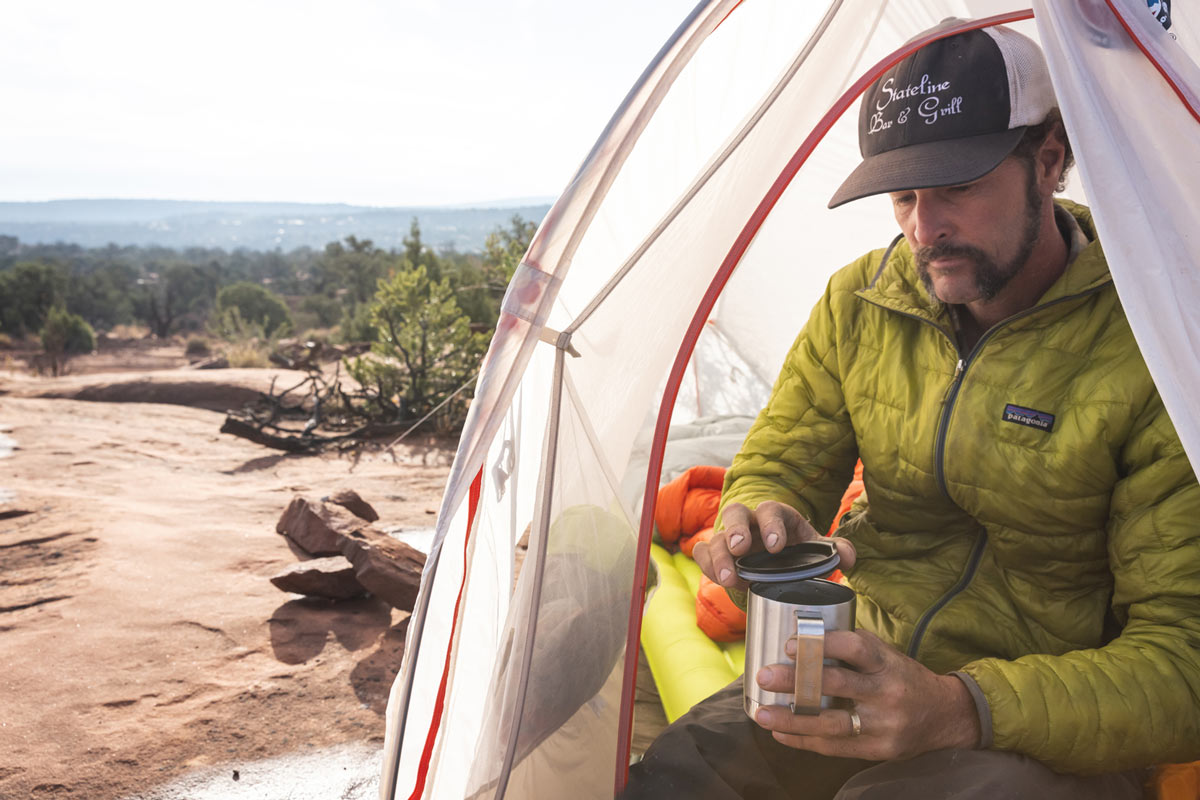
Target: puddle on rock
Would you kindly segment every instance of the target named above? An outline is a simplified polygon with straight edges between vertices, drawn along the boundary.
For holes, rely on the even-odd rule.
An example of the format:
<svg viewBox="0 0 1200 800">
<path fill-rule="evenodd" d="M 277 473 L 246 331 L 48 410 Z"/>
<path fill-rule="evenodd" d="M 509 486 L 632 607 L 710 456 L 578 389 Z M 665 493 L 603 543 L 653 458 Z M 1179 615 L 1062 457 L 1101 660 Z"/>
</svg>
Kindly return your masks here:
<svg viewBox="0 0 1200 800">
<path fill-rule="evenodd" d="M 427 555 L 431 549 L 435 534 L 435 528 L 409 528 L 395 527 L 386 529 L 386 533 L 419 551 Z"/>
<path fill-rule="evenodd" d="M 374 800 L 378 798 L 382 754 L 380 745 L 347 744 L 332 748 L 285 755 L 259 761 L 230 763 L 226 765 L 200 768 L 162 787 L 127 798 L 127 800 Z"/>
<path fill-rule="evenodd" d="M 12 456 L 13 452 L 17 447 L 17 442 L 12 438 L 4 434 L 3 431 L 12 430 L 10 426 L 0 423 L 0 459 Z M 15 492 L 4 487 L 0 487 L 0 505 L 8 504 L 15 502 L 16 498 Z"/>
</svg>

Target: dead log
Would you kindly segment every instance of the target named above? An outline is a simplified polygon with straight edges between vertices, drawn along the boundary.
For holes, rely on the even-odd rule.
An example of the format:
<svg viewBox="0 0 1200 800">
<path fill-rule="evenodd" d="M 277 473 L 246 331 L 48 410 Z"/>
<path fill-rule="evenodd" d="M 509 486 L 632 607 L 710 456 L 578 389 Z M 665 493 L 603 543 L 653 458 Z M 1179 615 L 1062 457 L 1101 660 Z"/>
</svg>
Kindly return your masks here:
<svg viewBox="0 0 1200 800">
<path fill-rule="evenodd" d="M 262 429 L 231 415 L 228 415 L 219 432 L 231 434 L 268 447 L 294 453 L 310 453 L 319 445 L 319 441 L 310 436 L 281 436 L 268 433 Z"/>
</svg>

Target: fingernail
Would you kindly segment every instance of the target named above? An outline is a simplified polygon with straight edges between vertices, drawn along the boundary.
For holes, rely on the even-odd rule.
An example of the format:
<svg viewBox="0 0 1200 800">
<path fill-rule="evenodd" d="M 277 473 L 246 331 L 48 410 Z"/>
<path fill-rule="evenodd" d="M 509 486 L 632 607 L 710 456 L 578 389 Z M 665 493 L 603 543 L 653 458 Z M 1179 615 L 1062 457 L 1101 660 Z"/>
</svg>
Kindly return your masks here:
<svg viewBox="0 0 1200 800">
<path fill-rule="evenodd" d="M 732 574 L 730 568 L 725 568 L 720 571 L 718 578 L 719 578 L 719 582 L 723 584 L 728 581 Z"/>
<path fill-rule="evenodd" d="M 794 657 L 797 651 L 797 641 L 793 638 L 789 638 L 785 643 L 785 654 Z"/>
<path fill-rule="evenodd" d="M 765 541 L 769 549 L 775 546 L 779 540 L 779 535 L 776 533 L 772 533 L 767 535 Z"/>
<path fill-rule="evenodd" d="M 765 727 L 769 725 L 770 721 L 770 713 L 765 709 L 761 709 L 756 712 L 755 719 L 758 724 Z"/>
<path fill-rule="evenodd" d="M 772 677 L 772 670 L 768 667 L 763 667 L 756 674 L 756 681 L 760 686 L 771 681 Z"/>
<path fill-rule="evenodd" d="M 744 540 L 744 536 L 741 534 L 735 534 L 730 537 L 729 543 L 730 547 L 734 548 L 739 546 Z"/>
</svg>

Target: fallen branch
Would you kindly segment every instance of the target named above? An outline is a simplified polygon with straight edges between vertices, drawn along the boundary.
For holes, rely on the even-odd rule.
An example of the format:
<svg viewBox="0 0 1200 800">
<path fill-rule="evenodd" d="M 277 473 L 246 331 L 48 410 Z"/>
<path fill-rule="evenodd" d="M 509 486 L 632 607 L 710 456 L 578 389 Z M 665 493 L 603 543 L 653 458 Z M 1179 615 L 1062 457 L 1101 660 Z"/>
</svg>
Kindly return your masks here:
<svg viewBox="0 0 1200 800">
<path fill-rule="evenodd" d="M 233 416 L 228 415 L 219 432 L 231 434 L 268 447 L 295 453 L 307 453 L 311 452 L 323 443 L 317 437 L 307 436 L 281 436 L 268 433 L 262 429 Z"/>
<path fill-rule="evenodd" d="M 256 400 L 239 409 L 229 411 L 220 431 L 275 449 L 295 453 L 314 453 L 329 445 L 344 449 L 349 444 L 381 437 L 396 437 L 385 449 L 392 450 L 398 443 L 433 417 L 476 381 L 476 374 L 420 419 L 404 418 L 402 407 L 392 407 L 383 396 L 382 386 L 373 390 L 360 387 L 348 391 L 342 384 L 339 366 L 332 376 L 327 376 L 314 366 L 303 380 L 279 392 L 274 379 L 266 393 L 259 393 Z M 303 388 L 308 396 L 299 402 L 287 399 Z"/>
</svg>

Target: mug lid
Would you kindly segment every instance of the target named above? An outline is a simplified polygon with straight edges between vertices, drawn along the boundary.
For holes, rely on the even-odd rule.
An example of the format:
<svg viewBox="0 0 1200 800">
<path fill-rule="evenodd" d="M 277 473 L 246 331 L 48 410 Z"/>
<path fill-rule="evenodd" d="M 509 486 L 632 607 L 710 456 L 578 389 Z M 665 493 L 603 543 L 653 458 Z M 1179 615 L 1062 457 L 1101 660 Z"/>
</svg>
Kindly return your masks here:
<svg viewBox="0 0 1200 800">
<path fill-rule="evenodd" d="M 785 582 L 825 576 L 834 571 L 840 564 L 840 558 L 833 540 L 821 539 L 789 545 L 777 553 L 771 553 L 765 550 L 745 555 L 735 560 L 736 572 L 741 579 L 750 582 Z"/>
</svg>

